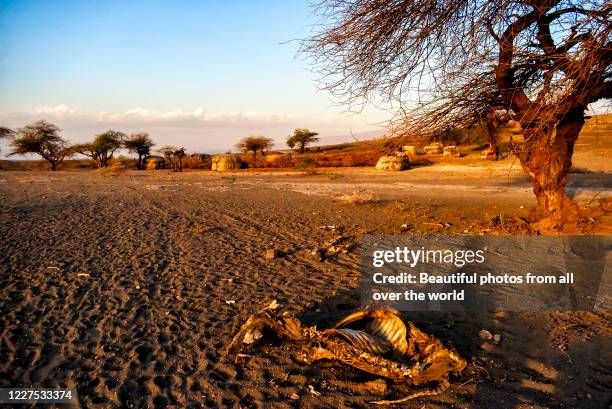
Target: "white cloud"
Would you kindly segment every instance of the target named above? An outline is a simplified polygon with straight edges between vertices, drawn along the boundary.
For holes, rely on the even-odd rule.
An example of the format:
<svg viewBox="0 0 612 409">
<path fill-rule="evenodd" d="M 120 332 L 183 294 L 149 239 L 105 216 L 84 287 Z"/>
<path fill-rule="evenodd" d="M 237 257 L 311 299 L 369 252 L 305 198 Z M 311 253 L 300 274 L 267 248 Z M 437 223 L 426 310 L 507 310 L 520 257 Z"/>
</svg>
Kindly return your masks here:
<svg viewBox="0 0 612 409">
<path fill-rule="evenodd" d="M 296 116 L 291 114 L 265 113 L 255 111 L 239 112 L 216 111 L 212 112 L 207 112 L 201 107 L 191 111 L 184 111 L 180 109 L 165 111 L 150 110 L 138 107 L 123 112 L 113 113 L 103 112 L 96 114 L 99 121 L 112 120 L 118 120 L 143 119 L 157 121 L 166 121 L 192 119 L 203 121 L 223 121 L 232 122 L 242 120 L 247 120 L 264 123 L 269 122 L 276 122 L 280 123 L 291 120 L 300 119 Z M 320 119 L 326 120 L 324 117 Z"/>
<path fill-rule="evenodd" d="M 33 110 L 33 113 L 39 115 L 49 115 L 59 117 L 64 117 L 73 115 L 77 112 L 63 104 L 61 104 L 54 107 L 46 106 L 41 106 Z"/>
<path fill-rule="evenodd" d="M 323 143 L 334 143 L 351 140 L 350 131 L 358 132 L 379 130 L 380 135 L 384 134 L 384 127 L 374 124 L 369 124 L 359 115 L 328 115 L 315 117 L 285 113 L 268 113 L 251 110 L 243 112 L 208 111 L 200 107 L 191 110 L 175 109 L 167 111 L 154 110 L 138 107 L 121 112 L 82 112 L 63 104 L 55 106 L 40 106 L 31 110 L 16 112 L 0 112 L 0 125 L 16 128 L 40 119 L 45 119 L 58 125 L 66 138 L 74 142 L 83 142 L 92 139 L 94 135 L 108 129 L 115 129 L 128 133 L 145 131 L 149 133 L 159 146 L 167 144 L 185 146 L 189 151 L 212 152 L 226 151 L 233 148 L 240 138 L 253 134 L 269 136 L 275 140 L 277 147 L 284 147 L 284 139 L 294 128 L 303 127 L 319 132 Z"/>
</svg>

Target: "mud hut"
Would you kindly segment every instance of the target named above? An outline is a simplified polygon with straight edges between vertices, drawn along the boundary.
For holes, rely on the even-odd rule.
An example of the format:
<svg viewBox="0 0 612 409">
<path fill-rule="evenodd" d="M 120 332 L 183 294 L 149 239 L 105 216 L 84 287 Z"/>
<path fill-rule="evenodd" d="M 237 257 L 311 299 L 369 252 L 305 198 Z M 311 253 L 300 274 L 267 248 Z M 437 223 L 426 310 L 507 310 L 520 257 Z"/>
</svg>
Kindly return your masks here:
<svg viewBox="0 0 612 409">
<path fill-rule="evenodd" d="M 163 169 L 166 167 L 166 162 L 164 158 L 164 157 L 156 155 L 150 155 L 145 158 L 146 169 L 148 170 Z"/>
<path fill-rule="evenodd" d="M 384 156 L 380 157 L 376 165 L 376 169 L 378 170 L 401 171 L 409 169 L 409 161 L 408 156 L 403 154 L 392 156 Z"/>
<path fill-rule="evenodd" d="M 224 171 L 239 170 L 242 166 L 242 162 L 239 154 L 226 154 L 222 155 L 216 155 L 212 156 L 212 171 Z"/>
<path fill-rule="evenodd" d="M 427 145 L 423 148 L 425 152 L 427 155 L 436 154 L 442 154 L 443 152 L 443 146 L 440 142 L 435 142 L 428 145 Z"/>
</svg>

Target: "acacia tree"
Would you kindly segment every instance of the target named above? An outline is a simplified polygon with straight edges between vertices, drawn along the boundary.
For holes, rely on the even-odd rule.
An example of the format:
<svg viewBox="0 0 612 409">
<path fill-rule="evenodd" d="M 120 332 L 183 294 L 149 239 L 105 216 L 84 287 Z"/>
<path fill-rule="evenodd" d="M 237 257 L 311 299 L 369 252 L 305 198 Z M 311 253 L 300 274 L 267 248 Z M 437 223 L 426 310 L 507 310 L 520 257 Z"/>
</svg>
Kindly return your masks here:
<svg viewBox="0 0 612 409">
<path fill-rule="evenodd" d="M 119 131 L 109 130 L 96 136 L 93 142 L 84 144 L 75 145 L 72 149 L 76 152 L 92 158 L 95 162 L 98 168 L 107 167 L 115 152 L 122 147 L 123 141 L 127 135 Z"/>
<path fill-rule="evenodd" d="M 124 141 L 124 147 L 129 151 L 138 155 L 137 164 L 137 169 L 141 170 L 145 168 L 145 160 L 146 156 L 150 155 L 151 149 L 155 144 L 150 137 L 148 133 L 143 132 L 130 135 L 130 137 Z"/>
<path fill-rule="evenodd" d="M 48 161 L 50 165 L 50 170 L 54 171 L 58 168 L 65 158 L 73 154 L 72 149 L 67 145 L 67 141 L 62 138 L 59 134 L 59 128 L 55 125 L 43 120 L 39 120 L 22 128 L 18 129 L 10 144 L 13 149 L 9 155 L 23 155 L 32 153 L 40 155 L 44 159 Z"/>
<path fill-rule="evenodd" d="M 299 128 L 295 129 L 293 135 L 288 136 L 286 143 L 292 150 L 295 146 L 299 146 L 300 153 L 304 153 L 306 146 L 312 143 L 319 141 L 318 134 L 317 132 L 313 132 L 307 129 Z"/>
<path fill-rule="evenodd" d="M 182 158 L 186 155 L 184 147 L 179 148 L 172 146 L 164 146 L 157 151 L 162 153 L 166 159 L 170 164 L 173 171 L 177 171 L 182 172 Z"/>
<path fill-rule="evenodd" d="M 318 10 L 322 20 L 321 31 L 304 42 L 303 50 L 311 56 L 323 77 L 322 86 L 342 97 L 345 102 L 352 104 L 381 97 L 400 105 L 394 126 L 404 132 L 439 133 L 451 127 L 475 125 L 496 110 L 503 110 L 519 121 L 524 131 L 524 141 L 511 146 L 530 177 L 538 203 L 533 218 L 544 228 L 553 228 L 575 223 L 580 214 L 577 205 L 566 195 L 565 188 L 575 142 L 584 123 L 587 105 L 612 96 L 611 68 L 612 50 L 610 17 L 612 6 L 607 0 L 500 0 L 496 1 L 430 0 L 323 0 Z"/>
<path fill-rule="evenodd" d="M 177 148 L 173 146 L 164 146 L 158 150 L 159 154 L 160 152 L 170 164 L 172 169 L 174 170 L 174 165 L 173 154 L 176 150 Z"/>
<path fill-rule="evenodd" d="M 272 148 L 273 144 L 273 139 L 263 136 L 250 136 L 242 139 L 236 146 L 236 147 L 244 152 L 253 152 L 253 160 L 255 163 L 257 152 L 261 152 L 262 156 L 265 155 L 265 150 Z"/>
<path fill-rule="evenodd" d="M 176 162 L 177 170 L 182 173 L 183 165 L 182 160 L 186 155 L 185 149 L 186 148 L 182 147 L 177 149 L 173 152 L 174 157 L 176 158 Z"/>
</svg>

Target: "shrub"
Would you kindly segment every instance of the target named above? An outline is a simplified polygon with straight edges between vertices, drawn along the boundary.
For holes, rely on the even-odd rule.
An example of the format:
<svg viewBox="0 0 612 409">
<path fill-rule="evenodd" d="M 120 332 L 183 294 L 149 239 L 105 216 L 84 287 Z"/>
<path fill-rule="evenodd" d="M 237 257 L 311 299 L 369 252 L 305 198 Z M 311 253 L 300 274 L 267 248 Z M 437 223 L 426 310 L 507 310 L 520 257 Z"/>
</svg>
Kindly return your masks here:
<svg viewBox="0 0 612 409">
<path fill-rule="evenodd" d="M 289 155 L 279 155 L 281 156 L 275 158 L 268 161 L 268 165 L 269 167 L 278 168 L 287 168 L 294 167 L 295 165 L 294 158 Z"/>
<path fill-rule="evenodd" d="M 350 167 L 371 166 L 375 166 L 380 156 L 380 153 L 376 151 L 355 151 L 357 152 L 327 153 L 317 154 L 315 158 L 317 165 L 321 167 Z"/>
<path fill-rule="evenodd" d="M 314 158 L 309 156 L 304 156 L 299 158 L 298 159 L 298 160 L 294 167 L 295 167 L 296 170 L 305 172 L 309 174 L 313 174 L 317 173 L 316 166 L 317 168 L 317 164 Z"/>
</svg>

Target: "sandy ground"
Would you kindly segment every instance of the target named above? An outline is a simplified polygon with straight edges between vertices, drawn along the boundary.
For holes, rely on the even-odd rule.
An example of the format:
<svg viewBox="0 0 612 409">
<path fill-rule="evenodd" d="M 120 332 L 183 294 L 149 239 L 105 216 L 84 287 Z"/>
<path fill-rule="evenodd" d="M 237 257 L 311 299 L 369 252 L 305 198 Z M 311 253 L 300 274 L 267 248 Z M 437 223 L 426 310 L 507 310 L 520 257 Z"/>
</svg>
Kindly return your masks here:
<svg viewBox="0 0 612 409">
<path fill-rule="evenodd" d="M 112 178 L 96 172 L 1 172 L 0 184 L 0 386 L 77 387 L 81 407 L 159 407 L 372 408 L 367 402 L 381 398 L 359 389 L 358 383 L 372 378 L 354 370 L 325 363 L 307 366 L 294 359 L 300 347 L 286 344 L 261 346 L 256 356 L 239 365 L 223 353 L 229 339 L 250 314 L 272 298 L 286 303 L 307 322 L 323 328 L 359 306 L 358 250 L 319 261 L 309 251 L 340 232 L 357 245 L 360 233 L 424 234 L 504 234 L 488 221 L 497 215 L 524 216 L 534 201 L 524 176 L 503 166 L 482 168 L 448 165 L 382 175 L 372 171 L 328 171 L 318 175 L 254 172 L 235 174 L 144 172 L 128 172 Z M 410 408 L 608 408 L 612 401 L 612 327 L 609 313 L 564 313 L 404 314 L 425 330 L 456 347 L 471 364 L 443 395 L 404 404 Z M 588 202 L 609 194 L 612 183 L 609 173 L 573 174 L 570 189 L 577 199 Z M 484 344 L 476 334 L 483 328 L 503 336 L 500 345 Z M 345 203 L 342 195 L 367 197 L 369 203 L 354 205 Z M 270 247 L 284 252 L 284 256 L 268 261 L 263 256 Z M 406 392 L 396 385 L 394 398 Z M 321 395 L 310 393 L 309 384 Z"/>
</svg>

